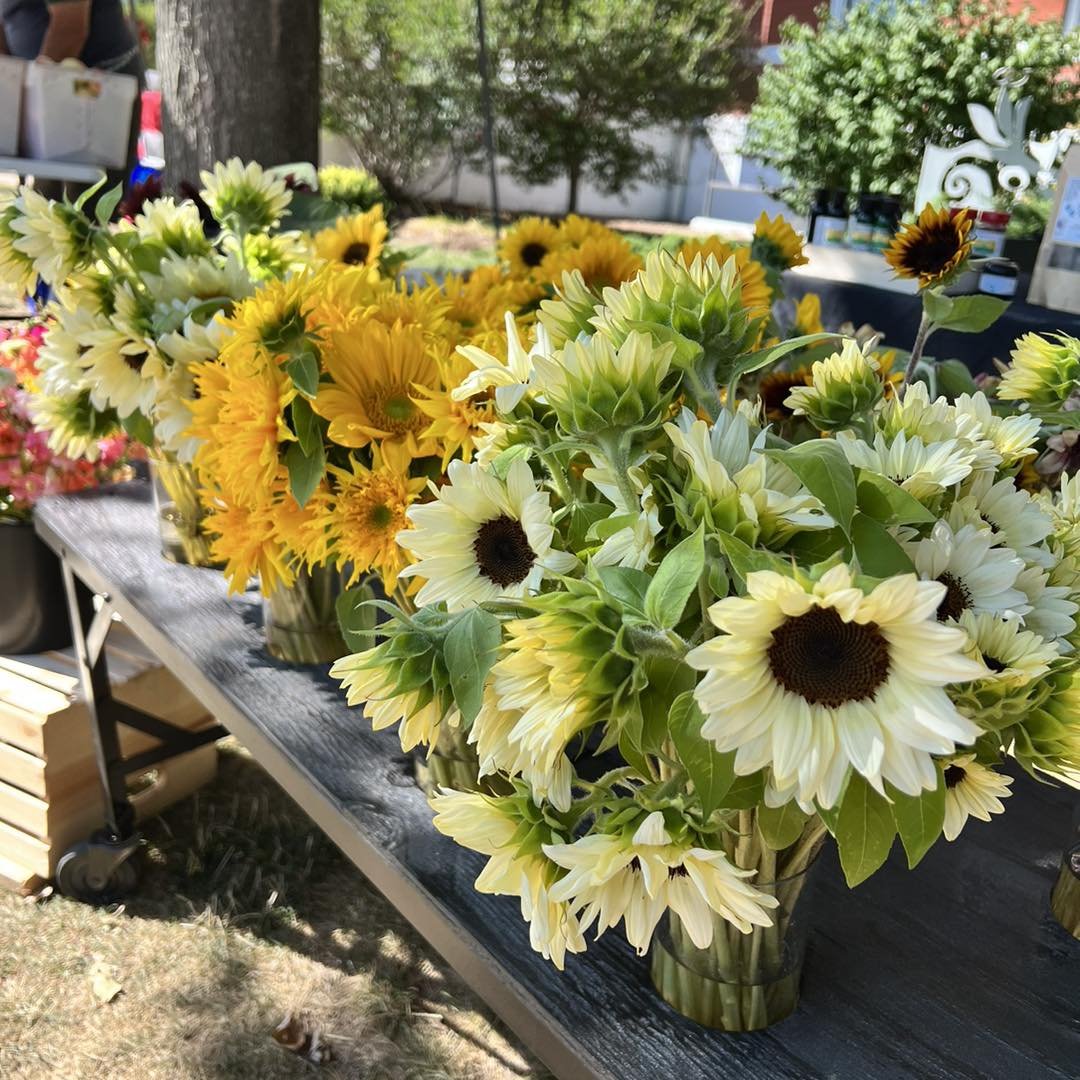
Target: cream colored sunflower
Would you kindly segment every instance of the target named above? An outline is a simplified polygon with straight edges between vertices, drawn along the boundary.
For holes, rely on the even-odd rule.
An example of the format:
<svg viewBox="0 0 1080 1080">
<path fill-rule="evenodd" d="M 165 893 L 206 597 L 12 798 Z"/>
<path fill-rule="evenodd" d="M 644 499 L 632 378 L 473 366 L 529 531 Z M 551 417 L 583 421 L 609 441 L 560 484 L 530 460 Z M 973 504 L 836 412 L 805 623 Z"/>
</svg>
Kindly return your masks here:
<svg viewBox="0 0 1080 1080">
<path fill-rule="evenodd" d="M 448 467 L 449 483 L 439 489 L 435 502 L 409 508 L 408 516 L 413 528 L 398 535 L 398 543 L 414 554 L 418 561 L 402 570 L 401 576 L 425 579 L 416 599 L 419 606 L 444 602 L 452 612 L 502 596 L 522 596 L 537 591 L 546 576 L 569 572 L 578 564 L 574 556 L 554 548 L 555 530 L 547 493 L 537 488 L 528 463 L 519 459 L 512 463 L 503 481 L 478 465 L 453 460 Z"/>
<path fill-rule="evenodd" d="M 706 718 L 701 731 L 722 752 L 735 751 L 735 773 L 746 776 L 768 766 L 772 771 L 772 785 L 781 797 L 794 797 L 805 810 L 836 805 L 850 767 L 883 793 L 885 781 L 911 796 L 938 784 L 932 755 L 954 753 L 956 745 L 972 743 L 980 729 L 959 713 L 944 690 L 947 684 L 980 678 L 987 669 L 965 655 L 967 636 L 963 630 L 939 623 L 936 617 L 946 587 L 905 574 L 882 581 L 868 595 L 854 585 L 850 571 L 842 565 L 831 568 L 815 583 L 805 584 L 771 571 L 750 573 L 746 582 L 747 596 L 722 599 L 709 610 L 710 619 L 723 633 L 688 653 L 687 663 L 705 673 L 694 694 Z"/>
<path fill-rule="evenodd" d="M 1059 408 L 1075 393 L 1080 376 L 1080 339 L 1064 334 L 1044 335 L 1028 333 L 1017 340 L 1011 355 L 1011 364 L 1002 377 L 997 393 L 1001 399 L 1027 401 L 1036 406 Z"/>
<path fill-rule="evenodd" d="M 1004 776 L 977 761 L 972 753 L 950 760 L 944 767 L 945 799 L 945 817 L 943 831 L 946 841 L 953 841 L 958 837 L 969 817 L 986 822 L 991 820 L 992 815 L 1003 813 L 1005 808 L 1000 799 L 1009 796 L 1012 778 Z"/>
<path fill-rule="evenodd" d="M 212 171 L 204 171 L 199 175 L 204 186 L 200 194 L 217 220 L 227 224 L 242 233 L 269 229 L 278 223 L 290 204 L 292 197 L 283 180 L 270 174 L 255 162 L 245 164 L 235 156 L 226 162 L 217 162 Z"/>
<path fill-rule="evenodd" d="M 92 254 L 90 227 L 83 215 L 69 207 L 46 198 L 32 189 L 23 187 L 14 203 L 18 212 L 10 221 L 9 229 L 15 236 L 12 247 L 31 261 L 37 274 L 51 285 L 61 285 L 71 274 L 88 263 Z"/>
<path fill-rule="evenodd" d="M 910 438 L 902 431 L 890 440 L 878 431 L 871 445 L 849 430 L 837 433 L 836 440 L 850 463 L 856 467 L 870 470 L 895 481 L 917 499 L 930 499 L 969 476 L 975 459 L 975 451 L 959 440 L 953 439 L 925 444 L 919 436 Z"/>
</svg>

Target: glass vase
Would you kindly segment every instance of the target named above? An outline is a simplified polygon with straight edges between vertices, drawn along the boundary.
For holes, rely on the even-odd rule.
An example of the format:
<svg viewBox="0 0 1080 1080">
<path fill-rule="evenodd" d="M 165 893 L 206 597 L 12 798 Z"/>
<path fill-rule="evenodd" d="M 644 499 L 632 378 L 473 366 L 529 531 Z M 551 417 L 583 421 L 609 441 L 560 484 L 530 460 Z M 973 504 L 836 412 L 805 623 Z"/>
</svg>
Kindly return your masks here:
<svg viewBox="0 0 1080 1080">
<path fill-rule="evenodd" d="M 1074 812 L 1071 844 L 1064 852 L 1059 875 L 1051 893 L 1051 909 L 1054 916 L 1064 929 L 1074 937 L 1080 940 L 1080 804 Z"/>
<path fill-rule="evenodd" d="M 148 455 L 154 500 L 163 554 L 170 561 L 193 566 L 220 567 L 221 563 L 211 556 L 211 540 L 204 529 L 208 515 L 200 499 L 197 473 L 192 465 L 178 461 L 175 455 L 159 450 L 154 450 Z"/>
<path fill-rule="evenodd" d="M 329 565 L 297 570 L 294 585 L 281 587 L 263 598 L 264 631 L 268 651 L 277 659 L 298 664 L 319 664 L 332 662 L 349 652 L 340 633 L 335 604 L 343 588 L 342 573 Z"/>
<path fill-rule="evenodd" d="M 754 1031 L 768 1027 L 791 1015 L 797 1005 L 807 936 L 806 889 L 815 874 L 821 835 L 812 824 L 795 850 L 800 853 L 793 860 L 762 850 L 752 882 L 756 889 L 777 898 L 778 906 L 770 910 L 774 923 L 768 927 L 755 926 L 746 934 L 720 916 L 714 914 L 713 939 L 708 949 L 696 947 L 678 916 L 669 910 L 654 935 L 650 956 L 652 981 L 660 996 L 678 1012 L 701 1025 L 730 1032 Z M 796 871 L 769 881 L 768 872 L 786 864 L 797 867 Z M 737 858 L 737 863 L 745 868 L 755 862 Z"/>
<path fill-rule="evenodd" d="M 438 739 L 429 752 L 425 747 L 414 754 L 414 770 L 418 785 L 429 797 L 442 787 L 463 791 L 487 790 L 479 777 L 479 760 L 474 746 L 467 742 L 467 734 L 463 729 L 441 723 Z"/>
</svg>

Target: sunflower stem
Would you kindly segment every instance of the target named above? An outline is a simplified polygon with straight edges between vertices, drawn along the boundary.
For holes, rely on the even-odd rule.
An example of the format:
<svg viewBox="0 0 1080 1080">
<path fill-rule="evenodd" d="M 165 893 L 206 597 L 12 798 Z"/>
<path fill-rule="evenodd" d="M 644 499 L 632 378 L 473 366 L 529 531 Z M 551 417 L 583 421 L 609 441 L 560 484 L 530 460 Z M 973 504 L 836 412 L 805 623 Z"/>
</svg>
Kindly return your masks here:
<svg viewBox="0 0 1080 1080">
<path fill-rule="evenodd" d="M 710 384 L 701 376 L 696 367 L 688 367 L 685 372 L 685 382 L 691 390 L 695 403 L 709 415 L 711 421 L 715 421 L 720 415 L 724 408 L 719 389 L 715 384 Z M 732 410 L 735 405 L 729 400 Z"/>
<path fill-rule="evenodd" d="M 905 371 L 904 376 L 897 390 L 898 397 L 902 397 L 906 387 L 911 381 L 923 354 L 927 339 L 935 328 L 926 311 L 924 302 L 920 322 Z"/>
</svg>

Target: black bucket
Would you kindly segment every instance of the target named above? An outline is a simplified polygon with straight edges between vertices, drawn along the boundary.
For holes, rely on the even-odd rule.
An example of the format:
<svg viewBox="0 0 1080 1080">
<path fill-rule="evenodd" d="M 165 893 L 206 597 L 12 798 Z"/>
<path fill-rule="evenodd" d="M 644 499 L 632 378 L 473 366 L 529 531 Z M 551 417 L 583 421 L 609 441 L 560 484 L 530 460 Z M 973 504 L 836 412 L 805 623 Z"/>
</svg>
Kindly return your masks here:
<svg viewBox="0 0 1080 1080">
<path fill-rule="evenodd" d="M 0 521 L 0 654 L 25 654 L 65 648 L 73 643 L 59 559 L 38 537 L 31 523 Z"/>
</svg>

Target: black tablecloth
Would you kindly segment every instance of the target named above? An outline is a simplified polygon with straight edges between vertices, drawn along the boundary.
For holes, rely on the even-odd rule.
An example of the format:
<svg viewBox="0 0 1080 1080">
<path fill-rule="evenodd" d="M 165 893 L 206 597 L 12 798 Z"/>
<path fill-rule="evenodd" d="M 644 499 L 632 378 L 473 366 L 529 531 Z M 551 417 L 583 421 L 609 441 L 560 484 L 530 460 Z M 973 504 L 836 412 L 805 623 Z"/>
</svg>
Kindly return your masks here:
<svg viewBox="0 0 1080 1080">
<path fill-rule="evenodd" d="M 791 273 L 785 275 L 785 289 L 788 299 L 797 300 L 810 291 L 821 297 L 823 324 L 829 331 L 848 321 L 858 326 L 868 323 L 885 334 L 885 345 L 910 350 L 919 323 L 921 304 L 918 298 L 868 285 L 832 281 Z M 927 354 L 939 359 L 954 358 L 962 360 L 973 373 L 994 371 L 994 357 L 1007 362 L 1014 341 L 1024 333 L 1061 331 L 1080 337 L 1080 316 L 1014 301 L 1005 313 L 991 328 L 980 334 L 963 334 L 946 331 L 935 332 L 928 343 Z"/>
</svg>

